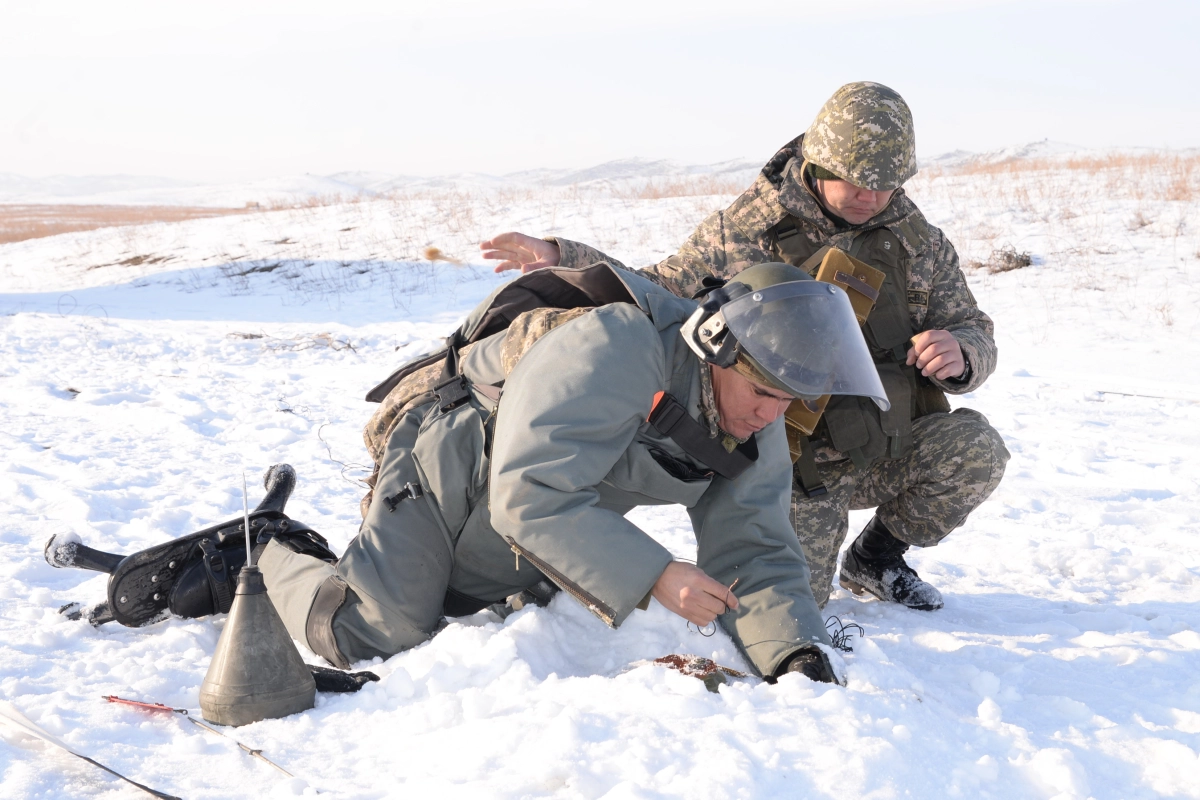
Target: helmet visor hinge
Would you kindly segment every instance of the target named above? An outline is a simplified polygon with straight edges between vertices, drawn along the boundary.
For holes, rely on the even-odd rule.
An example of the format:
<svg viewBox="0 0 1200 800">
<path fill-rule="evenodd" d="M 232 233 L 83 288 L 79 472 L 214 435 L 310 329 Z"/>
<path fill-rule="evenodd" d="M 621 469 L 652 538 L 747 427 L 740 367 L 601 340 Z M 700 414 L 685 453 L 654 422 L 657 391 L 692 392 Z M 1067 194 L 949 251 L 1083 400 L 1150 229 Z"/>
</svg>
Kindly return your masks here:
<svg viewBox="0 0 1200 800">
<path fill-rule="evenodd" d="M 727 303 L 750 292 L 749 288 L 739 283 L 730 283 L 711 291 L 683 325 L 680 332 L 689 348 L 705 361 L 720 367 L 730 367 L 736 360 L 738 352 L 736 337 L 730 332 L 721 308 Z"/>
</svg>

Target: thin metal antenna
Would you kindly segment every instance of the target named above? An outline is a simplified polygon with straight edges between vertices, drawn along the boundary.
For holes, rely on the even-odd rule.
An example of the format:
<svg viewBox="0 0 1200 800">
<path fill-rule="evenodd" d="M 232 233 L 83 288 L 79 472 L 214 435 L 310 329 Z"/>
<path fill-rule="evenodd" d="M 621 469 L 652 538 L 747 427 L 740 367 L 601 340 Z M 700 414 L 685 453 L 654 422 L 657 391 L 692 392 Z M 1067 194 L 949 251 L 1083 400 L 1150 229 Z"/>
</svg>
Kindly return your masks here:
<svg viewBox="0 0 1200 800">
<path fill-rule="evenodd" d="M 245 472 L 243 469 L 243 503 L 245 532 L 246 552 L 247 554 L 246 567 L 253 567 L 252 559 L 250 537 L 250 524 L 248 510 L 248 492 Z"/>
<path fill-rule="evenodd" d="M 254 749 L 213 727 L 190 716 L 187 709 L 170 707 L 162 704 L 141 702 L 124 699 L 114 695 L 101 697 L 111 703 L 121 704 L 152 712 L 176 713 L 184 716 L 190 722 L 208 731 L 234 742 L 238 747 L 252 756 L 261 760 L 289 777 L 296 777 L 276 763 L 265 757 L 260 749 Z"/>
<path fill-rule="evenodd" d="M 133 780 L 117 772 L 95 760 L 77 751 L 39 727 L 23 715 L 10 703 L 6 701 L 0 701 L 0 721 L 14 728 L 21 733 L 33 736 L 82 759 L 155 797 L 165 800 L 181 800 L 178 797 L 161 792 Z"/>
</svg>

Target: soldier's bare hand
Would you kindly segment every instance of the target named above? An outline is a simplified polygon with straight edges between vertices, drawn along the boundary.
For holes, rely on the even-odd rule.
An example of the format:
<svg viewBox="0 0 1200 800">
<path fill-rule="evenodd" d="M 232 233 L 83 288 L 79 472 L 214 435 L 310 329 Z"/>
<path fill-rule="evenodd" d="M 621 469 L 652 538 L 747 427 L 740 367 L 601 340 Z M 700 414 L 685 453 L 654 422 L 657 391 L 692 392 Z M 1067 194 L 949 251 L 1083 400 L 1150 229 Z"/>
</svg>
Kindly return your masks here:
<svg viewBox="0 0 1200 800">
<path fill-rule="evenodd" d="M 710 577 L 696 566 L 682 562 L 674 561 L 668 565 L 654 585 L 652 595 L 659 603 L 674 613 L 701 627 L 707 626 L 721 614 L 738 608 L 738 600 L 727 587 Z"/>
<path fill-rule="evenodd" d="M 923 375 L 941 380 L 960 377 L 965 372 L 965 361 L 961 347 L 956 339 L 948 330 L 932 330 L 919 333 L 912 340 L 913 347 L 908 350 L 906 364 L 916 365 Z"/>
<path fill-rule="evenodd" d="M 558 266 L 560 258 L 560 252 L 557 243 L 544 241 L 518 232 L 506 232 L 480 244 L 484 259 L 501 261 L 494 271 L 498 273 L 509 270 L 519 270 L 523 273 L 546 267 Z"/>
</svg>

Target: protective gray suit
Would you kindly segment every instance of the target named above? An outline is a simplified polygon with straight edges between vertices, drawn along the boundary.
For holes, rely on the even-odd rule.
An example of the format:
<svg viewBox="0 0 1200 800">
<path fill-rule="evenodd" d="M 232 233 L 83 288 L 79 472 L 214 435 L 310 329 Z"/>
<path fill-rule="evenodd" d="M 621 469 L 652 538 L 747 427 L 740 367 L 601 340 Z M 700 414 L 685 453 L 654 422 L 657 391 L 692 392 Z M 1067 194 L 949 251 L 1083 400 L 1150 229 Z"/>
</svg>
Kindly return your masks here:
<svg viewBox="0 0 1200 800">
<path fill-rule="evenodd" d="M 790 460 L 781 419 L 756 434 L 758 459 L 733 480 L 718 476 L 647 422 L 656 393 L 670 392 L 695 419 L 700 417 L 700 369 L 708 369 L 684 344 L 678 329 L 696 306 L 631 273 L 613 268 L 637 303 L 612 303 L 581 315 L 540 337 L 506 377 L 501 354 L 504 332 L 480 341 L 462 358 L 461 371 L 474 386 L 469 401 L 444 413 L 435 400 L 406 411 L 388 437 L 374 494 L 360 533 L 335 566 L 294 552 L 275 539 L 259 559 L 271 596 L 291 634 L 337 666 L 376 656 L 386 657 L 429 640 L 451 601 L 496 602 L 547 577 L 614 628 L 645 600 L 672 557 L 664 547 L 623 517 L 636 505 L 677 504 L 687 507 L 698 541 L 697 566 L 726 586 L 738 579 L 739 608 L 720 617 L 721 623 L 760 673 L 771 676 L 800 646 L 830 643 L 810 588 L 807 565 L 789 520 Z M 505 385 L 498 404 L 477 386 Z"/>
</svg>

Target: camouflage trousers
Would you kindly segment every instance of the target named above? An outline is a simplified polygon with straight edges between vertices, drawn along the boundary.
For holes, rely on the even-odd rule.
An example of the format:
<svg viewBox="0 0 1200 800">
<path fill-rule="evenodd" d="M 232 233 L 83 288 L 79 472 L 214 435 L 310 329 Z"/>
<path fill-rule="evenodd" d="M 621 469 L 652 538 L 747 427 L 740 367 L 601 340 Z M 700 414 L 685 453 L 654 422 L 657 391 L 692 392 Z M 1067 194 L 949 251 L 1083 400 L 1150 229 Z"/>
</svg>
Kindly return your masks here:
<svg viewBox="0 0 1200 800">
<path fill-rule="evenodd" d="M 896 460 L 875 462 L 867 471 L 857 470 L 849 459 L 816 465 L 829 493 L 810 500 L 798 486 L 794 488 L 791 507 L 794 527 L 809 565 L 812 591 L 821 608 L 829 599 L 839 551 L 848 533 L 848 510 L 872 508 L 894 536 L 908 544 L 923 547 L 934 546 L 961 524 L 994 490 L 1002 478 L 1009 455 L 1001 437 L 980 412 L 963 408 L 950 413 L 934 413 L 913 421 L 914 448 L 908 455 Z"/>
</svg>

